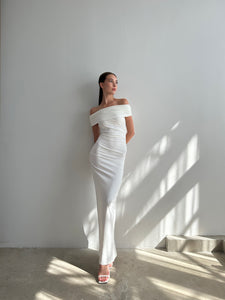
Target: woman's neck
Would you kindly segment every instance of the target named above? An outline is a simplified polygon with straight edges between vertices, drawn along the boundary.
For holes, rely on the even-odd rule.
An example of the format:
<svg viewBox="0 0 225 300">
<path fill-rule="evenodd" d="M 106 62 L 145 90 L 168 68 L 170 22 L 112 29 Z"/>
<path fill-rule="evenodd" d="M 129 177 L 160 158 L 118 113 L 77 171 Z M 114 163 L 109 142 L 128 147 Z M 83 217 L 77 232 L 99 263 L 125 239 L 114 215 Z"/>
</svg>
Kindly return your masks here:
<svg viewBox="0 0 225 300">
<path fill-rule="evenodd" d="M 102 106 L 106 106 L 110 105 L 115 102 L 115 98 L 114 97 L 110 95 L 111 96 L 109 96 L 104 97 L 103 95 L 102 101 L 100 105 Z"/>
</svg>

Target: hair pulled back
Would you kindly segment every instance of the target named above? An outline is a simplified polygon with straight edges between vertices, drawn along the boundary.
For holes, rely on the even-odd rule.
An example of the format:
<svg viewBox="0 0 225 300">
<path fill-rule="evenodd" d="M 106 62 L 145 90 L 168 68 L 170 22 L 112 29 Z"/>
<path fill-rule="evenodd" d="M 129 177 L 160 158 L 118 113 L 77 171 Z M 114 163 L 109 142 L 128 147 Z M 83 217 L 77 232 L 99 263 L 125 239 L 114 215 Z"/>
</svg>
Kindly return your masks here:
<svg viewBox="0 0 225 300">
<path fill-rule="evenodd" d="M 107 75 L 111 74 L 117 77 L 114 73 L 110 72 L 105 72 L 101 74 L 98 81 L 99 87 L 100 88 L 99 91 L 99 105 L 101 104 L 103 95 L 103 91 L 100 85 L 100 82 L 104 82 L 107 76 Z"/>
</svg>

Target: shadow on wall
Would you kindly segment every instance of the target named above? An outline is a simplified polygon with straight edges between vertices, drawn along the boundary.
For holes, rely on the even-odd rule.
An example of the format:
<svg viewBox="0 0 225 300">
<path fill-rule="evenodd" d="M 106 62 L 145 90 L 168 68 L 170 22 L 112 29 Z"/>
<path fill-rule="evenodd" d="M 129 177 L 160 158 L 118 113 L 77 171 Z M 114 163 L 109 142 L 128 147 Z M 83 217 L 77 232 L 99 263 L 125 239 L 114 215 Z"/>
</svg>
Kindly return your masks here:
<svg viewBox="0 0 225 300">
<path fill-rule="evenodd" d="M 125 247 L 128 243 L 130 247 L 145 247 L 154 248 L 167 234 L 186 234 L 190 235 L 197 234 L 199 229 L 198 219 L 199 199 L 199 184 L 197 180 L 196 171 L 199 159 L 199 142 L 197 134 L 185 134 L 181 143 L 180 137 L 183 130 L 181 121 L 177 121 L 172 127 L 151 149 L 133 172 L 129 173 L 124 180 L 120 192 L 118 204 L 118 227 L 117 235 L 119 240 L 123 241 L 120 246 Z M 124 224 L 124 219 L 125 215 L 129 223 Z M 158 241 L 155 245 L 154 241 Z"/>
</svg>

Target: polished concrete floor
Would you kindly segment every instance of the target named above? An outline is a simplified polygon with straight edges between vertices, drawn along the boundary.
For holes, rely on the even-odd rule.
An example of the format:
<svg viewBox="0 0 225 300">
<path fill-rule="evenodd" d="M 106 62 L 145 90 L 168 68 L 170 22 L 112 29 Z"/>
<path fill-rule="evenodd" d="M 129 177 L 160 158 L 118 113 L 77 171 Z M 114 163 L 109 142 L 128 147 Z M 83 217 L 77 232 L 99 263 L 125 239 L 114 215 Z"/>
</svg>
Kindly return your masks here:
<svg viewBox="0 0 225 300">
<path fill-rule="evenodd" d="M 98 252 L 90 249 L 28 248 L 1 248 L 0 253 L 0 300 L 33 300 L 54 300 L 65 299 L 71 300 L 75 299 L 84 300 L 92 299 L 111 300 L 130 300 L 134 299 L 149 300 L 210 300 L 225 299 L 225 254 L 221 252 L 213 253 L 177 253 L 160 250 L 118 249 L 118 256 L 112 269 L 109 284 L 97 284 L 98 258 Z"/>
</svg>

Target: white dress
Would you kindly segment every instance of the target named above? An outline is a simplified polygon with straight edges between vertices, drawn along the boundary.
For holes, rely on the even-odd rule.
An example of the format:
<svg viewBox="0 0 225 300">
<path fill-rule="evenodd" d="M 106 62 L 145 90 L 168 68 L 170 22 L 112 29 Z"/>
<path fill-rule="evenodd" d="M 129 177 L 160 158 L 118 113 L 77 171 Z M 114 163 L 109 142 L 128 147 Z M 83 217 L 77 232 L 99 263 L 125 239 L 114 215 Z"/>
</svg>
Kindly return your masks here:
<svg viewBox="0 0 225 300">
<path fill-rule="evenodd" d="M 98 123 L 100 131 L 100 134 L 97 140 L 92 147 L 89 153 L 89 159 L 91 166 L 95 188 L 97 204 L 99 231 L 99 264 L 105 265 L 113 262 L 117 254 L 114 237 L 114 232 L 116 212 L 116 200 L 122 181 L 125 159 L 127 150 L 126 139 L 126 135 L 127 131 L 125 117 L 132 115 L 130 104 L 125 104 L 121 105 L 115 105 L 106 107 L 99 110 L 89 116 L 91 127 Z"/>
</svg>

